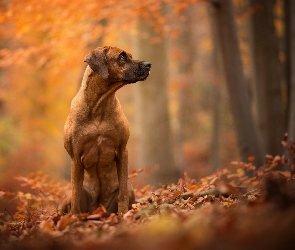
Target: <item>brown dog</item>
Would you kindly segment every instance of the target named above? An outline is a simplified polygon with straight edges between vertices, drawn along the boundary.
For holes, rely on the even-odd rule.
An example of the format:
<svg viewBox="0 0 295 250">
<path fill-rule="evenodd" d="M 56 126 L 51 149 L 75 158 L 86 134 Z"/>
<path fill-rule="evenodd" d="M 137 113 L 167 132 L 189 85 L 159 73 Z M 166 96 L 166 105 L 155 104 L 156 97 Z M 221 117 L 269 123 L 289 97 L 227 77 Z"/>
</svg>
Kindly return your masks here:
<svg viewBox="0 0 295 250">
<path fill-rule="evenodd" d="M 145 80 L 149 74 L 151 63 L 142 61 L 133 60 L 131 55 L 118 48 L 112 47 L 98 47 L 85 57 L 84 61 L 90 65 L 86 68 L 80 89 L 72 101 L 69 115 L 64 127 L 64 145 L 72 160 L 71 167 L 71 173 L 72 193 L 71 202 L 64 202 L 62 208 L 62 212 L 70 212 L 74 214 L 82 212 L 92 212 L 101 204 L 106 208 L 109 213 L 116 212 L 120 214 L 126 213 L 134 201 L 134 193 L 128 181 L 128 154 L 126 149 L 126 145 L 129 137 L 129 125 L 118 99 L 114 94 L 117 90 L 127 84 Z"/>
</svg>

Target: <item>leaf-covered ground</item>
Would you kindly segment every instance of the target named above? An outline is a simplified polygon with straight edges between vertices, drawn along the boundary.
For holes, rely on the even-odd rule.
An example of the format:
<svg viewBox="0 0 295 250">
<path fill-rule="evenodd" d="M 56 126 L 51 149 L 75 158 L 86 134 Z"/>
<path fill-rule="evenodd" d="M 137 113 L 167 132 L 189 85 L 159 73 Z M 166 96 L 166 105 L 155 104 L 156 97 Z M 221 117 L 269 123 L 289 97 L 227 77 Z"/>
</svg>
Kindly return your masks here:
<svg viewBox="0 0 295 250">
<path fill-rule="evenodd" d="M 70 215 L 72 214 L 61 215 L 58 210 L 58 205 L 69 189 L 69 183 L 57 183 L 48 180 L 48 176 L 41 173 L 32 174 L 27 177 L 17 177 L 21 184 L 30 188 L 30 192 L 24 192 L 12 193 L 0 191 L 0 201 L 6 197 L 10 197 L 17 207 L 17 212 L 13 215 L 7 210 L 1 214 L 0 223 L 0 249 L 145 249 L 272 249 L 295 249 L 295 185 L 293 155 L 293 160 L 286 160 L 284 156 L 267 156 L 267 161 L 264 166 L 256 170 L 251 163 L 235 163 L 237 171 L 219 170 L 210 176 L 197 180 L 191 179 L 186 175 L 175 184 L 168 185 L 155 189 L 149 186 L 140 187 L 135 190 L 138 203 L 133 205 L 133 209 L 121 217 L 114 214 L 108 214 L 104 208 L 100 207 L 92 214 Z M 139 173 L 133 172 L 129 178 L 134 178 Z M 288 171 L 281 171 L 282 167 L 287 167 Z"/>
</svg>

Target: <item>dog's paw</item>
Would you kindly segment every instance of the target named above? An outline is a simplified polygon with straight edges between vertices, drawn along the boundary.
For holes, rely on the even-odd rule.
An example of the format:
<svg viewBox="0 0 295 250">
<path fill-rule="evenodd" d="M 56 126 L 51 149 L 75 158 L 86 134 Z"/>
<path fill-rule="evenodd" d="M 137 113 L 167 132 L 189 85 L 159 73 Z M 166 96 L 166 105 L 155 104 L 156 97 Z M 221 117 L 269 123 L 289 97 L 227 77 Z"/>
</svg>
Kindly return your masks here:
<svg viewBox="0 0 295 250">
<path fill-rule="evenodd" d="M 124 204 L 126 203 L 122 204 L 118 203 L 118 215 L 121 216 L 126 213 L 128 212 L 128 204 Z"/>
</svg>

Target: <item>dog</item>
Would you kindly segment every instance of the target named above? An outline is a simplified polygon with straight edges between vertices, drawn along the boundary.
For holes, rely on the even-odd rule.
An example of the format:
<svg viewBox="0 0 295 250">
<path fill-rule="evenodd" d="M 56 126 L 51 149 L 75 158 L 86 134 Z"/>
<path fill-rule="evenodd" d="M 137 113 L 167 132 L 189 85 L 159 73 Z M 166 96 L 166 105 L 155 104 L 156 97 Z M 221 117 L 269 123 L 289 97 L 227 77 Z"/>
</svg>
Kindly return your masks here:
<svg viewBox="0 0 295 250">
<path fill-rule="evenodd" d="M 108 213 L 117 213 L 121 215 L 127 212 L 135 201 L 134 192 L 128 179 L 128 155 L 126 147 L 129 136 L 129 125 L 115 92 L 125 85 L 145 80 L 149 75 L 151 66 L 150 62 L 136 60 L 132 59 L 132 55 L 121 49 L 114 47 L 106 46 L 97 48 L 87 55 L 84 60 L 88 65 L 85 71 L 80 89 L 72 101 L 70 111 L 64 127 L 64 146 L 71 158 L 71 173 L 72 195 L 69 201 L 64 202 L 61 209 L 64 214 L 69 212 L 73 214 L 84 213 L 92 213 L 99 205 L 103 205 L 106 209 Z"/>
</svg>

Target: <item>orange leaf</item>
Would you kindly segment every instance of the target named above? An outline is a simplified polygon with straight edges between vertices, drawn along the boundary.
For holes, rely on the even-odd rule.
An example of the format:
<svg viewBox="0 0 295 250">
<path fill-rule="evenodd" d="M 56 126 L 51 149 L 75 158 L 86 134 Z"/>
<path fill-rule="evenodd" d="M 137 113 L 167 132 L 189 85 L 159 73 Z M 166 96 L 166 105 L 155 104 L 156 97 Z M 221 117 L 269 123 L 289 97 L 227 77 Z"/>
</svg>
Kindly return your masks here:
<svg viewBox="0 0 295 250">
<path fill-rule="evenodd" d="M 175 192 L 171 198 L 174 199 L 175 199 L 180 195 L 181 195 L 182 192 L 180 191 L 176 191 L 178 192 Z"/>
<path fill-rule="evenodd" d="M 191 185 L 187 188 L 191 190 L 198 188 L 197 187 L 199 186 L 195 185 Z"/>
<path fill-rule="evenodd" d="M 253 156 L 249 156 L 248 159 L 248 161 L 254 161 L 255 159 L 255 157 Z"/>
<path fill-rule="evenodd" d="M 53 231 L 52 225 L 48 222 L 46 221 L 42 221 L 40 225 L 40 229 L 41 228 L 43 232 L 48 233 Z"/>
<path fill-rule="evenodd" d="M 57 229 L 61 230 L 60 231 L 64 230 L 67 226 L 71 224 L 77 220 L 78 219 L 70 214 L 66 214 L 66 215 L 62 217 L 59 221 L 57 225 Z"/>
<path fill-rule="evenodd" d="M 104 206 L 102 205 L 100 205 L 97 209 L 92 212 L 92 214 L 106 213 L 107 212 Z"/>
</svg>

